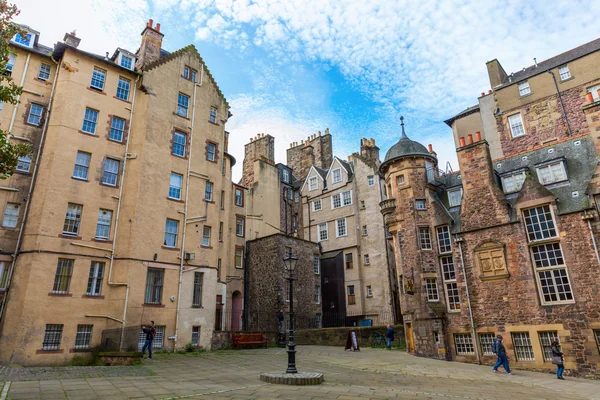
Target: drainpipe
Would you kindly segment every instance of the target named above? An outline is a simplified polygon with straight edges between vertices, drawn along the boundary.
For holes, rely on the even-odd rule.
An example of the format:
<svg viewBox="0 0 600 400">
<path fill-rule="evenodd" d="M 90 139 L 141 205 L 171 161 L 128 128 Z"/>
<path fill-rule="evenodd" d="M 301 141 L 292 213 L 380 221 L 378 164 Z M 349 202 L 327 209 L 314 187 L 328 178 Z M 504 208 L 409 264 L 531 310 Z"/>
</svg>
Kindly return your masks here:
<svg viewBox="0 0 600 400">
<path fill-rule="evenodd" d="M 548 73 L 552 75 L 558 98 L 561 105 L 563 116 L 568 129 L 568 135 L 572 137 L 572 134 L 570 126 L 568 119 L 562 99 L 557 83 L 556 78 L 553 72 L 549 70 Z"/>
<path fill-rule="evenodd" d="M 194 134 L 193 136 L 194 128 L 197 91 L 197 87 L 202 85 L 203 71 L 204 67 L 202 67 L 201 78 L 200 84 L 194 83 L 193 101 L 189 145 L 188 162 L 186 178 L 186 190 L 183 217 L 184 222 L 183 226 L 182 239 L 179 274 L 178 290 L 176 311 L 175 330 L 175 337 L 173 347 L 173 352 L 175 352 L 178 338 L 178 324 L 180 308 L 180 301 L 182 282 L 182 277 L 184 266 L 185 248 L 185 244 L 188 220 L 189 187 L 191 174 L 192 149 Z"/>
<path fill-rule="evenodd" d="M 38 167 L 50 117 L 51 113 L 51 108 L 54 96 L 55 88 L 58 78 L 60 70 L 59 63 L 52 59 L 52 60 L 57 66 L 55 78 L 52 87 L 45 119 L 33 169 L 32 176 L 25 205 L 23 216 L 20 227 L 17 241 L 14 253 L 12 255 L 12 262 L 8 273 L 5 290 L 6 292 L 4 300 L 0 305 L 0 323 L 2 323 L 5 306 L 8 299 L 7 295 L 9 291 L 12 277 L 23 236 L 25 224 L 28 214 L 32 193 L 34 188 L 37 175 Z M 9 129 L 9 133 L 11 133 L 19 102 L 14 107 Z M 23 85 L 30 58 L 30 53 L 28 55 L 21 82 L 21 86 Z M 20 94 L 17 99 L 18 100 L 20 98 Z M 13 187 L 9 189 L 12 191 Z"/>
<path fill-rule="evenodd" d="M 12 132 L 13 127 L 17 112 L 18 106 L 20 99 L 21 95 L 19 94 L 17 97 L 17 102 L 14 106 L 8 131 Z M 23 87 L 27 72 L 31 54 L 29 53 L 28 53 L 21 80 L 20 85 L 18 86 Z M 55 75 L 58 75 L 59 67 L 57 67 L 57 74 Z M 55 78 L 55 83 L 56 81 L 56 76 Z M 53 83 L 53 87 L 54 89 L 54 85 Z"/>
<path fill-rule="evenodd" d="M 462 243 L 464 239 L 458 237 L 458 235 L 455 235 L 455 243 L 458 243 L 461 262 L 464 277 L 467 299 L 470 319 L 472 338 L 478 364 L 481 364 L 481 359 L 478 348 L 477 344 L 474 320 L 471 305 L 469 291 L 468 280 L 465 267 L 462 248 Z"/>
<path fill-rule="evenodd" d="M 600 256 L 595 238 L 593 232 L 591 223 L 591 219 L 593 219 L 593 215 L 592 214 L 588 214 L 585 210 L 584 213 L 583 219 L 586 219 L 590 233 L 597 260 L 600 265 Z"/>
<path fill-rule="evenodd" d="M 131 141 L 131 128 L 136 96 L 137 87 L 139 80 L 139 76 L 138 76 L 134 85 L 132 97 L 132 102 L 130 111 L 129 124 L 127 132 L 127 137 L 124 156 L 123 167 L 121 174 L 121 180 L 117 205 L 117 209 L 115 217 L 115 228 L 113 236 L 113 241 L 110 258 L 108 281 L 108 284 L 114 286 L 125 286 L 126 290 L 124 304 L 123 317 L 121 323 L 120 351 L 123 351 L 124 332 L 127 319 L 127 311 L 130 286 L 129 282 L 114 282 L 112 279 L 112 274 L 116 249 L 121 207 L 124 187 L 125 185 L 125 175 L 128 157 L 129 157 L 128 149 Z M 118 319 L 110 318 L 116 320 Z"/>
</svg>

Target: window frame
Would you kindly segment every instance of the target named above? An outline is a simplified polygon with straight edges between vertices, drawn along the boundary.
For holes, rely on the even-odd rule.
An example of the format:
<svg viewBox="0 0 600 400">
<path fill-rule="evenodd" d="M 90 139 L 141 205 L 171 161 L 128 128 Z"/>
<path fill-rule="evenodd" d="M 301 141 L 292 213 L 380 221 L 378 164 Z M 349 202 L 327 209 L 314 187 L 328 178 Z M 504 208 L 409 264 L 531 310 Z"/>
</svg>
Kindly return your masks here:
<svg viewBox="0 0 600 400">
<path fill-rule="evenodd" d="M 317 225 L 319 242 L 328 240 L 328 223 L 326 222 L 322 222 Z M 324 227 L 326 229 L 321 229 Z"/>
<path fill-rule="evenodd" d="M 178 240 L 178 236 L 179 220 L 167 218 L 165 225 L 165 231 L 164 235 L 163 246 L 169 248 L 177 248 Z M 174 232 L 168 230 L 169 226 L 169 222 L 171 222 L 171 229 L 174 225 L 175 229 Z M 172 239 L 173 245 L 167 244 L 172 241 L 167 239 Z"/>
<path fill-rule="evenodd" d="M 244 238 L 245 236 L 245 217 L 240 215 L 236 215 L 236 236 L 239 237 Z M 240 221 L 241 223 L 241 232 L 240 229 Z"/>
<path fill-rule="evenodd" d="M 336 238 L 344 237 L 348 235 L 348 231 L 347 226 L 346 217 L 341 217 L 343 218 L 336 219 Z M 343 234 L 340 234 L 340 222 L 343 221 L 343 230 L 344 230 Z"/>
<path fill-rule="evenodd" d="M 95 237 L 96 240 L 107 241 L 110 239 L 110 229 L 112 224 L 112 220 L 113 210 L 99 209 L 96 228 Z M 104 226 L 107 231 L 107 235 L 105 236 L 99 235 L 99 228 Z M 108 220 L 108 224 L 106 224 L 106 218 L 102 219 L 102 213 L 108 214 L 109 212 L 110 217 Z"/>
<path fill-rule="evenodd" d="M 436 229 L 438 245 L 438 250 L 440 254 L 452 253 L 452 239 L 449 225 L 444 225 L 442 226 L 438 226 Z M 441 244 L 444 243 L 444 245 Z"/>
<path fill-rule="evenodd" d="M 187 158 L 187 142 L 188 134 L 185 133 L 179 130 L 174 130 L 173 133 L 173 140 L 172 145 L 171 154 L 177 157 L 183 158 Z M 176 139 L 179 135 L 180 136 L 184 138 L 184 142 L 183 143 L 179 143 Z M 179 155 L 181 154 L 176 153 L 176 147 L 178 150 L 180 146 L 181 148 L 182 146 L 183 154 Z"/>
<path fill-rule="evenodd" d="M 179 92 L 178 95 L 177 100 L 176 115 L 180 116 L 187 119 L 188 118 L 189 110 L 189 103 L 190 97 L 183 93 Z"/>
<path fill-rule="evenodd" d="M 334 209 L 341 208 L 342 206 L 342 200 L 341 193 L 338 193 L 331 196 L 331 207 L 332 211 Z"/>
<path fill-rule="evenodd" d="M 18 162 L 15 171 L 21 172 L 24 173 L 29 173 L 29 171 L 31 167 L 31 157 L 28 153 L 26 155 L 18 157 Z M 27 167 L 26 169 L 23 167 Z"/>
<path fill-rule="evenodd" d="M 64 258 L 58 258 L 57 266 L 55 272 L 53 285 L 51 293 L 61 295 L 68 295 L 69 293 L 73 270 L 74 263 L 74 259 Z"/>
<path fill-rule="evenodd" d="M 501 178 L 503 188 L 503 192 L 506 194 L 515 193 L 520 191 L 524 182 L 526 178 L 526 174 L 524 170 L 519 172 L 511 173 L 511 174 L 503 176 Z M 522 181 L 519 180 L 522 176 Z"/>
<path fill-rule="evenodd" d="M 234 192 L 235 200 L 235 205 L 239 207 L 244 207 L 244 190 L 236 187 Z M 240 195 L 238 197 L 238 191 Z M 239 198 L 239 202 L 238 200 Z"/>
<path fill-rule="evenodd" d="M 427 204 L 426 199 L 415 199 L 415 203 L 414 204 L 415 210 L 427 210 Z M 422 208 L 421 206 L 422 204 Z"/>
<path fill-rule="evenodd" d="M 529 332 L 511 332 L 511 338 L 513 346 L 514 356 L 515 354 L 515 360 L 519 362 L 535 362 L 535 356 L 531 339 Z"/>
<path fill-rule="evenodd" d="M 192 299 L 192 308 L 203 308 L 203 300 L 202 302 L 203 291 L 204 273 L 195 271 L 194 274 L 193 288 Z"/>
<path fill-rule="evenodd" d="M 105 262 L 95 261 L 91 261 L 86 292 L 86 296 L 95 297 L 101 296 L 102 291 L 103 277 L 104 279 Z"/>
<path fill-rule="evenodd" d="M 165 268 L 158 268 L 148 267 L 147 272 L 146 281 L 144 295 L 144 304 L 153 305 L 162 305 L 162 298 L 163 294 L 164 284 Z"/>
<path fill-rule="evenodd" d="M 428 251 L 433 249 L 431 237 L 431 232 L 429 227 L 425 227 L 421 226 L 422 227 L 418 227 L 419 243 L 419 250 L 422 251 Z"/>
<path fill-rule="evenodd" d="M 91 349 L 91 341 L 93 330 L 93 325 L 89 324 L 78 324 L 76 329 L 76 333 L 75 338 L 73 349 L 81 350 L 82 349 Z"/>
<path fill-rule="evenodd" d="M 374 186 L 375 182 L 374 175 L 369 175 L 368 177 L 367 175 L 368 186 L 370 187 Z"/>
<path fill-rule="evenodd" d="M 126 126 L 127 121 L 123 118 L 118 117 L 113 115 L 111 119 L 111 124 L 109 134 L 109 139 L 115 142 L 122 143 L 124 139 Z"/>
<path fill-rule="evenodd" d="M 133 70 L 134 62 L 134 58 L 129 56 L 122 53 L 120 53 L 119 65 L 124 68 L 128 69 L 129 70 Z M 127 62 L 123 61 L 125 60 L 129 60 Z"/>
<path fill-rule="evenodd" d="M 106 79 L 107 71 L 98 67 L 94 66 L 92 73 L 92 77 L 90 83 L 90 88 L 98 91 L 103 92 L 106 83 Z"/>
<path fill-rule="evenodd" d="M 507 120 L 512 138 L 516 138 L 524 136 L 527 134 L 523 121 L 521 113 L 517 113 L 511 115 L 507 117 Z M 512 124 L 514 123 L 510 120 L 513 120 L 518 117 L 519 119 L 518 124 Z M 512 128 L 518 128 L 519 126 L 522 133 Z"/>
<path fill-rule="evenodd" d="M 318 177 L 314 176 L 308 178 L 308 181 L 309 191 L 317 190 L 318 188 Z"/>
<path fill-rule="evenodd" d="M 367 254 L 366 252 L 363 256 L 363 264 L 366 265 L 370 265 L 370 260 L 368 252 Z"/>
<path fill-rule="evenodd" d="M 493 356 L 497 355 L 492 351 L 493 344 L 496 339 L 496 335 L 492 332 L 478 332 L 479 345 L 483 356 Z"/>
<path fill-rule="evenodd" d="M 522 97 L 528 96 L 528 95 L 532 94 L 532 93 L 528 80 L 526 80 L 526 81 L 518 83 L 517 86 L 519 92 L 519 96 Z"/>
<path fill-rule="evenodd" d="M 204 201 L 211 202 L 213 202 L 214 192 L 214 186 L 213 182 L 207 181 L 205 185 Z"/>
<path fill-rule="evenodd" d="M 199 346 L 200 340 L 201 326 L 192 326 L 192 330 L 191 341 L 192 345 L 197 346 Z"/>
<path fill-rule="evenodd" d="M 426 278 L 425 281 L 425 290 L 427 297 L 427 302 L 440 302 L 439 289 L 438 291 L 437 279 L 435 278 Z"/>
<path fill-rule="evenodd" d="M 342 182 L 342 174 L 341 167 L 332 170 L 332 184 L 336 184 L 337 183 Z M 338 175 L 336 177 L 336 174 L 340 174 Z"/>
<path fill-rule="evenodd" d="M 83 205 L 72 203 L 68 203 L 65 219 L 63 227 L 62 235 L 68 236 L 77 237 L 79 233 L 79 228 L 80 228 Z M 68 230 L 65 230 L 65 227 L 72 224 L 72 231 Z M 73 215 L 74 211 L 76 213 Z"/>
<path fill-rule="evenodd" d="M 371 298 L 373 297 L 372 286 L 373 285 L 367 285 L 366 288 L 366 296 L 367 298 Z"/>
<path fill-rule="evenodd" d="M 48 81 L 50 80 L 51 72 L 51 65 L 43 62 L 40 63 L 40 68 L 38 72 L 38 76 L 37 77 L 39 80 Z"/>
<path fill-rule="evenodd" d="M 42 121 L 44 106 L 36 103 L 31 103 L 29 109 L 27 121 L 27 124 L 40 127 Z M 35 112 L 34 111 L 34 110 L 38 110 L 39 108 L 39 114 Z M 34 121 L 32 123 L 32 117 Z"/>
<path fill-rule="evenodd" d="M 183 175 L 171 171 L 170 176 L 169 185 L 168 198 L 170 199 L 177 200 L 181 200 L 183 183 Z M 179 186 L 174 185 L 173 182 L 173 178 L 179 178 Z"/>
<path fill-rule="evenodd" d="M 342 207 L 349 206 L 353 204 L 352 191 L 353 190 L 349 190 L 341 193 Z"/>
<path fill-rule="evenodd" d="M 215 124 L 217 124 L 218 112 L 217 108 L 215 107 L 211 107 L 210 109 L 209 118 L 209 122 Z"/>
<path fill-rule="evenodd" d="M 560 338 L 557 331 L 538 331 L 538 337 L 541 350 L 542 354 L 542 358 L 544 362 L 552 362 L 552 343 L 555 339 L 559 344 L 559 351 L 562 351 Z"/>
<path fill-rule="evenodd" d="M 461 312 L 462 308 L 460 292 L 458 285 L 456 267 L 452 255 L 441 256 L 440 261 L 442 273 L 442 279 L 444 286 L 444 293 L 448 312 Z M 451 263 L 444 262 L 448 259 L 450 259 Z M 450 300 L 451 296 L 450 291 L 452 291 L 452 303 Z M 452 266 L 452 270 L 446 268 L 448 266 Z"/>
<path fill-rule="evenodd" d="M 121 164 L 120 160 L 110 157 L 105 157 L 103 164 L 103 171 L 101 183 L 104 185 L 114 187 L 118 187 L 119 183 L 119 172 L 121 168 Z M 111 170 L 111 171 L 107 170 L 107 166 L 109 166 L 110 164 L 112 167 L 116 166 L 116 171 Z M 114 185 L 111 179 L 107 180 L 107 176 L 109 178 L 114 178 Z"/>
<path fill-rule="evenodd" d="M 558 68 L 558 71 L 561 81 L 566 81 L 572 78 L 568 65 L 563 65 Z M 565 75 L 564 77 L 562 76 Z"/>
<path fill-rule="evenodd" d="M 454 333 L 453 335 L 454 339 L 455 349 L 457 355 L 467 355 L 467 356 L 475 354 L 475 349 L 471 333 Z"/>
<path fill-rule="evenodd" d="M 354 285 L 348 285 L 347 288 L 347 299 L 348 305 L 354 305 L 356 304 L 356 300 L 355 289 Z"/>
<path fill-rule="evenodd" d="M 218 145 L 215 143 L 207 140 L 206 145 L 206 160 L 212 162 L 217 162 L 217 157 Z M 213 150 L 212 152 L 210 151 L 211 147 L 212 145 Z M 211 155 L 212 153 L 212 157 L 211 159 Z"/>
<path fill-rule="evenodd" d="M 321 272 L 320 257 L 318 254 L 313 254 L 313 273 L 316 275 L 320 275 Z"/>
<path fill-rule="evenodd" d="M 211 248 L 212 227 L 204 224 L 203 229 L 201 247 L 206 248 Z"/>
<path fill-rule="evenodd" d="M 547 163 L 544 165 L 536 166 L 536 172 L 538 177 L 538 181 L 544 186 L 566 181 L 568 180 L 568 177 L 566 169 L 564 160 L 559 160 L 559 161 Z M 547 170 L 549 175 L 552 180 L 550 181 L 545 181 L 542 171 L 546 171 Z M 563 177 L 556 177 L 555 175 L 558 171 Z M 555 168 L 553 171 L 552 167 L 557 167 L 555 166 L 559 166 L 558 170 L 557 172 Z"/>
<path fill-rule="evenodd" d="M 117 83 L 117 88 L 115 97 L 120 100 L 122 100 L 128 102 L 131 88 L 131 80 L 128 79 L 120 76 Z"/>
<path fill-rule="evenodd" d="M 315 289 L 314 298 L 315 304 L 321 304 L 321 286 L 319 285 L 315 285 Z"/>
<path fill-rule="evenodd" d="M 236 269 L 244 269 L 244 247 L 242 246 L 237 246 L 236 244 L 234 254 L 234 265 Z M 242 253 L 239 255 L 240 261 L 239 266 L 238 263 L 238 252 Z"/>
<path fill-rule="evenodd" d="M 64 326 L 63 324 L 46 324 L 45 329 L 41 350 L 44 351 L 59 351 L 62 343 L 62 337 Z"/>
<path fill-rule="evenodd" d="M 346 270 L 353 269 L 353 253 L 351 252 L 349 253 L 345 253 L 344 256 L 344 262 L 345 268 Z"/>
<path fill-rule="evenodd" d="M 91 155 L 93 154 L 77 150 L 76 158 L 72 178 L 79 180 L 88 181 L 89 172 L 89 168 L 91 163 Z M 81 164 L 81 160 L 80 160 L 78 155 L 87 156 L 87 165 Z M 85 171 L 85 177 L 77 176 L 77 171 Z"/>
<path fill-rule="evenodd" d="M 449 208 L 461 206 L 463 194 L 463 189 L 461 188 L 457 188 L 459 189 L 454 189 L 448 190 L 448 198 Z M 455 202 L 457 201 L 453 201 L 453 197 L 456 193 L 460 193 L 458 203 Z"/>
<path fill-rule="evenodd" d="M 16 228 L 17 226 L 20 213 L 20 203 L 15 203 L 7 202 L 5 208 L 3 216 L 2 225 L 3 228 Z M 16 213 L 10 212 L 9 214 L 9 210 L 16 210 Z M 7 225 L 7 220 L 12 223 Z M 13 223 L 14 221 L 14 225 L 10 225 Z"/>
<path fill-rule="evenodd" d="M 322 199 L 316 199 L 311 202 L 312 208 L 312 212 L 317 212 L 322 210 Z M 317 207 L 317 203 L 318 205 L 318 210 Z"/>
<path fill-rule="evenodd" d="M 81 131 L 86 134 L 92 135 L 96 136 L 97 125 L 98 123 L 99 111 L 91 108 L 87 106 L 84 113 L 83 125 Z"/>
</svg>

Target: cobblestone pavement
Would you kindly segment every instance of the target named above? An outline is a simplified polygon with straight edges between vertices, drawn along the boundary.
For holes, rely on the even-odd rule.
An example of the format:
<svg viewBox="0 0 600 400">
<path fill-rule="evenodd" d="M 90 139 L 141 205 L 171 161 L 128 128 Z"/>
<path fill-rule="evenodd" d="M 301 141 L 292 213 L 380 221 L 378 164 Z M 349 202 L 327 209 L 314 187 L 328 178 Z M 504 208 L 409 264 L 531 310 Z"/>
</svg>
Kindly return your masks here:
<svg viewBox="0 0 600 400">
<path fill-rule="evenodd" d="M 554 375 L 515 370 L 515 375 L 493 374 L 490 367 L 417 358 L 400 351 L 367 348 L 359 352 L 345 352 L 338 347 L 298 346 L 297 365 L 300 371 L 322 372 L 325 376 L 325 382 L 317 386 L 289 386 L 268 384 L 260 381 L 259 373 L 284 370 L 287 364 L 287 355 L 284 350 L 278 348 L 237 351 L 223 351 L 190 355 L 157 355 L 154 360 L 145 362 L 145 368 L 121 368 L 119 377 L 107 376 L 91 378 L 11 381 L 8 399 L 144 399 L 340 399 L 494 399 L 525 400 L 550 399 L 555 400 L 600 399 L 600 381 L 569 378 L 560 382 Z M 147 368 L 155 376 L 132 376 Z"/>
</svg>

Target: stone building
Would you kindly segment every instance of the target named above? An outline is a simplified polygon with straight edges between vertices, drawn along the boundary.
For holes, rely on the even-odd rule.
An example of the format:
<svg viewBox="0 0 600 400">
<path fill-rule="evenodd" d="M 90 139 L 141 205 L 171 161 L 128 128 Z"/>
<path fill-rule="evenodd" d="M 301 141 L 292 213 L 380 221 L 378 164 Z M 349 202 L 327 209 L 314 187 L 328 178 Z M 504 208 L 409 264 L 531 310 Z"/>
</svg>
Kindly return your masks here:
<svg viewBox="0 0 600 400">
<path fill-rule="evenodd" d="M 307 140 L 300 143 L 295 142 L 291 144 L 289 149 L 287 149 L 287 166 L 293 170 L 298 179 L 304 179 L 309 170 L 313 165 L 322 169 L 326 169 L 331 165 L 333 158 L 332 138 L 327 127 L 323 135 L 319 130 L 318 134 L 314 134 L 308 137 Z"/>
<path fill-rule="evenodd" d="M 246 209 L 244 189 L 231 181 L 231 168 L 235 161 L 227 152 L 227 134 L 224 129 L 230 107 L 196 49 L 191 45 L 171 53 L 163 49 L 161 27 L 150 20 L 142 33 L 141 45 L 137 53 L 118 48 L 112 56 L 97 55 L 80 49 L 80 39 L 70 33 L 52 49 L 39 44 L 39 33 L 30 28 L 27 38 L 15 37 L 10 46 L 17 54 L 10 62 L 13 77 L 26 88 L 17 107 L 5 104 L 0 112 L 0 124 L 12 131 L 15 139 L 34 143 L 32 156 L 19 162 L 18 173 L 0 189 L 4 203 L 4 222 L 0 234 L 2 291 L 6 293 L 1 316 L 0 362 L 28 365 L 65 363 L 78 353 L 87 354 L 100 343 L 103 330 L 137 327 L 154 319 L 158 328 L 154 347 L 179 348 L 189 342 L 209 349 L 213 330 L 224 328 L 223 312 L 231 316 L 230 325 L 241 326 L 243 302 L 243 271 L 245 259 Z"/>
<path fill-rule="evenodd" d="M 409 349 L 415 355 L 472 362 L 494 363 L 491 345 L 496 334 L 503 334 L 513 367 L 527 369 L 552 369 L 550 343 L 558 339 L 565 355 L 565 366 L 572 374 L 595 376 L 600 369 L 600 325 L 598 231 L 598 141 L 600 106 L 597 90 L 600 41 L 594 41 L 514 74 L 507 75 L 496 60 L 488 63 L 492 92 L 480 98 L 479 106 L 470 108 L 447 121 L 455 135 L 460 172 L 448 174 L 438 172 L 435 152 L 406 137 L 403 125 L 401 139 L 388 152 L 380 168 L 385 177 L 388 198 L 380 204 L 393 241 L 401 288 L 401 305 Z"/>
</svg>

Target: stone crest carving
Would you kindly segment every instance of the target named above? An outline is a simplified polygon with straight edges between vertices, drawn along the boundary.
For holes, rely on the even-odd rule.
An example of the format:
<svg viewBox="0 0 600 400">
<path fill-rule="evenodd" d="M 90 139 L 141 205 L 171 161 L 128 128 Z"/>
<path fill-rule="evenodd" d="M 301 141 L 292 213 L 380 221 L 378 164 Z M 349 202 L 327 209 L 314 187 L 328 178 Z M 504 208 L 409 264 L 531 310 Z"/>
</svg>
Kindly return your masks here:
<svg viewBox="0 0 600 400">
<path fill-rule="evenodd" d="M 480 273 L 480 279 L 485 280 L 500 279 L 507 278 L 509 275 L 505 256 L 504 245 L 498 242 L 488 241 L 477 246 L 474 251 L 474 256 L 475 262 Z"/>
</svg>

